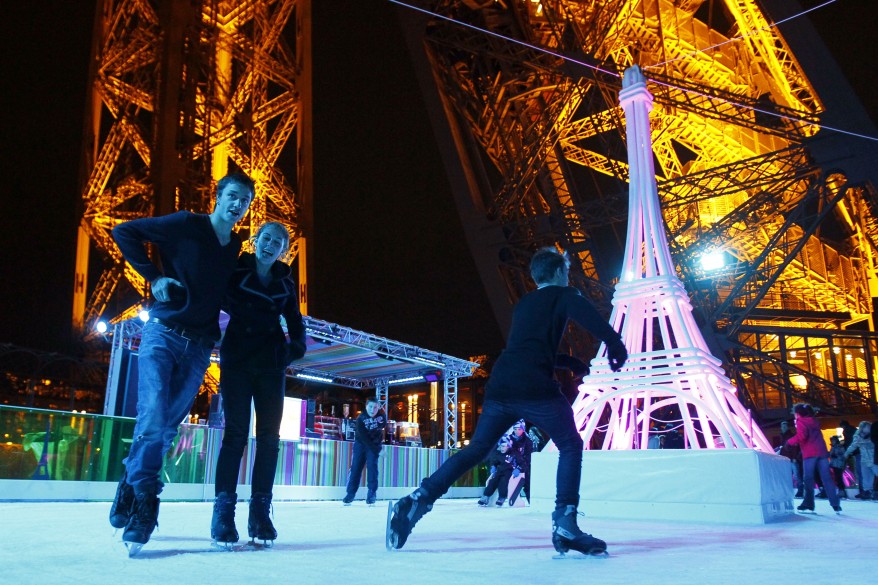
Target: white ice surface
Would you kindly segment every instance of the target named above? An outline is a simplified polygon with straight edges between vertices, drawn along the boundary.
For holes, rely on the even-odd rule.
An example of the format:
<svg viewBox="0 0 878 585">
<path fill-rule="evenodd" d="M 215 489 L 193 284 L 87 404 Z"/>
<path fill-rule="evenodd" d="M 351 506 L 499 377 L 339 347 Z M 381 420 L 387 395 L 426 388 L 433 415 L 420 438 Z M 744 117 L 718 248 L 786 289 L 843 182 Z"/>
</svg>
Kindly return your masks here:
<svg viewBox="0 0 878 585">
<path fill-rule="evenodd" d="M 387 552 L 383 543 L 387 501 L 369 509 L 361 500 L 346 508 L 337 502 L 276 502 L 274 519 L 280 537 L 272 550 L 257 550 L 241 544 L 232 552 L 214 550 L 209 543 L 210 503 L 162 503 L 159 529 L 137 558 L 129 559 L 119 534 L 115 535 L 107 520 L 110 503 L 0 503 L 0 584 L 73 583 L 133 585 L 143 584 L 208 583 L 253 585 L 267 583 L 354 585 L 436 584 L 463 585 L 584 583 L 595 584 L 727 584 L 867 582 L 866 575 L 878 575 L 878 502 L 842 501 L 843 515 L 833 514 L 826 500 L 817 500 L 817 515 L 799 515 L 787 521 L 759 526 L 579 519 L 581 528 L 607 541 L 611 557 L 553 559 L 549 517 L 526 508 L 479 509 L 473 500 L 442 500 L 420 521 L 403 550 Z M 237 526 L 246 541 L 247 504 L 238 504 Z"/>
</svg>

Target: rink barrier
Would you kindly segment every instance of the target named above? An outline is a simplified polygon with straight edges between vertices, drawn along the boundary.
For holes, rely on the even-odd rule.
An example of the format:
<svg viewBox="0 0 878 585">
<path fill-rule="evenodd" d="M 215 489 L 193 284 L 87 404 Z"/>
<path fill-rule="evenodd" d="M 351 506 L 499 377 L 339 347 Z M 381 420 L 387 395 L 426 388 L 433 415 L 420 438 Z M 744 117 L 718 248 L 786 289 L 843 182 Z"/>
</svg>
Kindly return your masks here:
<svg viewBox="0 0 878 585">
<path fill-rule="evenodd" d="M 111 500 L 123 469 L 122 463 L 130 447 L 135 420 L 131 418 L 17 407 L 0 406 L 0 500 Z M 275 484 L 275 499 L 339 499 L 344 496 L 353 448 L 353 442 L 301 437 L 299 441 L 281 441 Z M 181 424 L 177 437 L 166 455 L 161 477 L 166 486 L 161 497 L 166 500 L 212 500 L 216 464 L 222 440 L 222 430 L 198 424 Z M 445 450 L 391 445 L 384 445 L 379 462 L 379 497 L 401 497 L 419 485 L 421 479 L 434 471 L 453 453 Z M 484 469 L 476 468 L 462 477 L 449 492 L 448 497 L 478 497 L 486 478 Z M 239 473 L 239 497 L 249 497 L 250 476 L 255 452 L 255 439 L 250 438 L 246 447 Z M 359 497 L 365 497 L 365 472 L 360 481 Z"/>
</svg>

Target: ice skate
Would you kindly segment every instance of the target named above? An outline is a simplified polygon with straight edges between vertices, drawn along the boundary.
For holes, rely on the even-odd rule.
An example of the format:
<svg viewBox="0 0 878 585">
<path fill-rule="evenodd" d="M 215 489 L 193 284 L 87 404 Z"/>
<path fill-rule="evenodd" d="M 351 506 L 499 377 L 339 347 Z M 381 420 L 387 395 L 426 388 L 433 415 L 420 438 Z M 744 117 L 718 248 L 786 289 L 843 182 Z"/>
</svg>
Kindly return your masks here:
<svg viewBox="0 0 878 585">
<path fill-rule="evenodd" d="M 836 514 L 840 515 L 842 511 L 842 509 L 840 505 L 835 505 L 837 506 L 832 506 L 834 511 L 836 512 Z"/>
<path fill-rule="evenodd" d="M 394 506 L 388 508 L 388 517 L 386 533 L 386 546 L 388 550 L 399 549 L 403 547 L 414 527 L 421 517 L 432 509 L 433 502 L 425 488 L 418 488 L 415 492 L 401 499 Z"/>
<path fill-rule="evenodd" d="M 232 550 L 232 545 L 239 541 L 239 535 L 235 525 L 235 507 L 237 499 L 237 494 L 233 493 L 222 492 L 217 494 L 214 503 L 213 514 L 211 524 L 211 536 L 214 546 L 228 550 Z"/>
<path fill-rule="evenodd" d="M 343 499 L 342 501 L 345 506 L 350 506 L 355 498 L 355 494 L 352 494 L 348 493 Z"/>
<path fill-rule="evenodd" d="M 813 514 L 815 509 L 813 505 L 807 506 L 803 503 L 796 507 L 796 509 L 800 512 L 805 513 L 811 513 Z"/>
<path fill-rule="evenodd" d="M 495 503 L 495 506 L 500 507 L 501 507 L 505 504 L 506 500 L 505 498 L 498 498 Z"/>
<path fill-rule="evenodd" d="M 479 507 L 488 507 L 489 503 L 489 498 L 486 496 L 481 496 L 478 501 L 477 503 Z"/>
<path fill-rule="evenodd" d="M 270 549 L 277 537 L 277 533 L 270 518 L 271 512 L 271 494 L 259 493 L 253 493 L 250 502 L 248 525 L 248 534 L 251 539 L 250 544 L 260 545 Z"/>
<path fill-rule="evenodd" d="M 376 492 L 372 491 L 367 492 L 366 503 L 370 507 L 375 505 L 376 504 L 377 496 Z"/>
<path fill-rule="evenodd" d="M 552 531 L 552 543 L 559 555 L 553 558 L 564 558 L 569 550 L 576 550 L 588 556 L 607 557 L 606 542 L 581 531 L 576 522 L 577 511 L 575 506 L 569 505 L 562 509 L 556 509 L 552 515 L 553 526 Z"/>
<path fill-rule="evenodd" d="M 157 522 L 160 500 L 154 490 L 141 493 L 135 493 L 135 499 L 131 516 L 123 534 L 123 541 L 128 551 L 129 557 L 136 556 L 149 540 L 153 531 L 158 526 Z"/>
<path fill-rule="evenodd" d="M 123 528 L 127 525 L 132 512 L 135 497 L 133 487 L 127 483 L 127 473 L 123 473 L 122 477 L 118 483 L 116 493 L 109 514 L 109 520 L 112 527 L 118 530 Z"/>
</svg>

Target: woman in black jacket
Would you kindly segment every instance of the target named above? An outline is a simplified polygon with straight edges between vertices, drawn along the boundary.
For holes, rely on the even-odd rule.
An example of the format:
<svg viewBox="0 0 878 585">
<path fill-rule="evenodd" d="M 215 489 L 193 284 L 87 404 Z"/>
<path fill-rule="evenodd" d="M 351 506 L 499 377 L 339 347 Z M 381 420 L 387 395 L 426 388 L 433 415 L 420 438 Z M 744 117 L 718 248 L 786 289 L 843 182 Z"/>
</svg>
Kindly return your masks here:
<svg viewBox="0 0 878 585">
<path fill-rule="evenodd" d="M 239 539 L 234 520 L 234 510 L 237 499 L 236 488 L 240 464 L 249 434 L 251 399 L 254 405 L 256 418 L 256 452 L 253 465 L 248 526 L 248 535 L 268 546 L 278 537 L 269 513 L 279 449 L 279 432 L 283 410 L 286 366 L 305 354 L 305 332 L 290 266 L 279 260 L 289 249 L 289 233 L 281 223 L 271 222 L 262 225 L 252 240 L 254 253 L 243 252 L 229 284 L 223 308 L 230 317 L 220 349 L 220 388 L 225 416 L 225 429 L 216 470 L 215 499 L 211 530 L 214 541 L 228 546 Z M 286 321 L 287 333 L 282 330 L 281 318 Z"/>
</svg>

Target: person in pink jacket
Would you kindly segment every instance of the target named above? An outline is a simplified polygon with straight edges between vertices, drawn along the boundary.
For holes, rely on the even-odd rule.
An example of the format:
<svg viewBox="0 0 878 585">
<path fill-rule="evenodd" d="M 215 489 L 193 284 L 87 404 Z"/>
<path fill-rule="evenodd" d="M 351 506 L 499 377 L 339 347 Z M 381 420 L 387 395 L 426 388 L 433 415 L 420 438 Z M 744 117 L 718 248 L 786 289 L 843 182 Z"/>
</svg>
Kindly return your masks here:
<svg viewBox="0 0 878 585">
<path fill-rule="evenodd" d="M 837 513 L 841 512 L 839 496 L 831 475 L 829 467 L 828 452 L 825 440 L 821 432 L 820 423 L 816 420 L 813 408 L 809 404 L 799 403 L 793 406 L 796 426 L 796 435 L 787 440 L 788 445 L 800 445 L 803 461 L 804 483 L 804 498 L 801 504 L 796 509 L 800 511 L 814 511 L 814 500 L 815 468 L 819 472 L 831 506 Z"/>
</svg>

